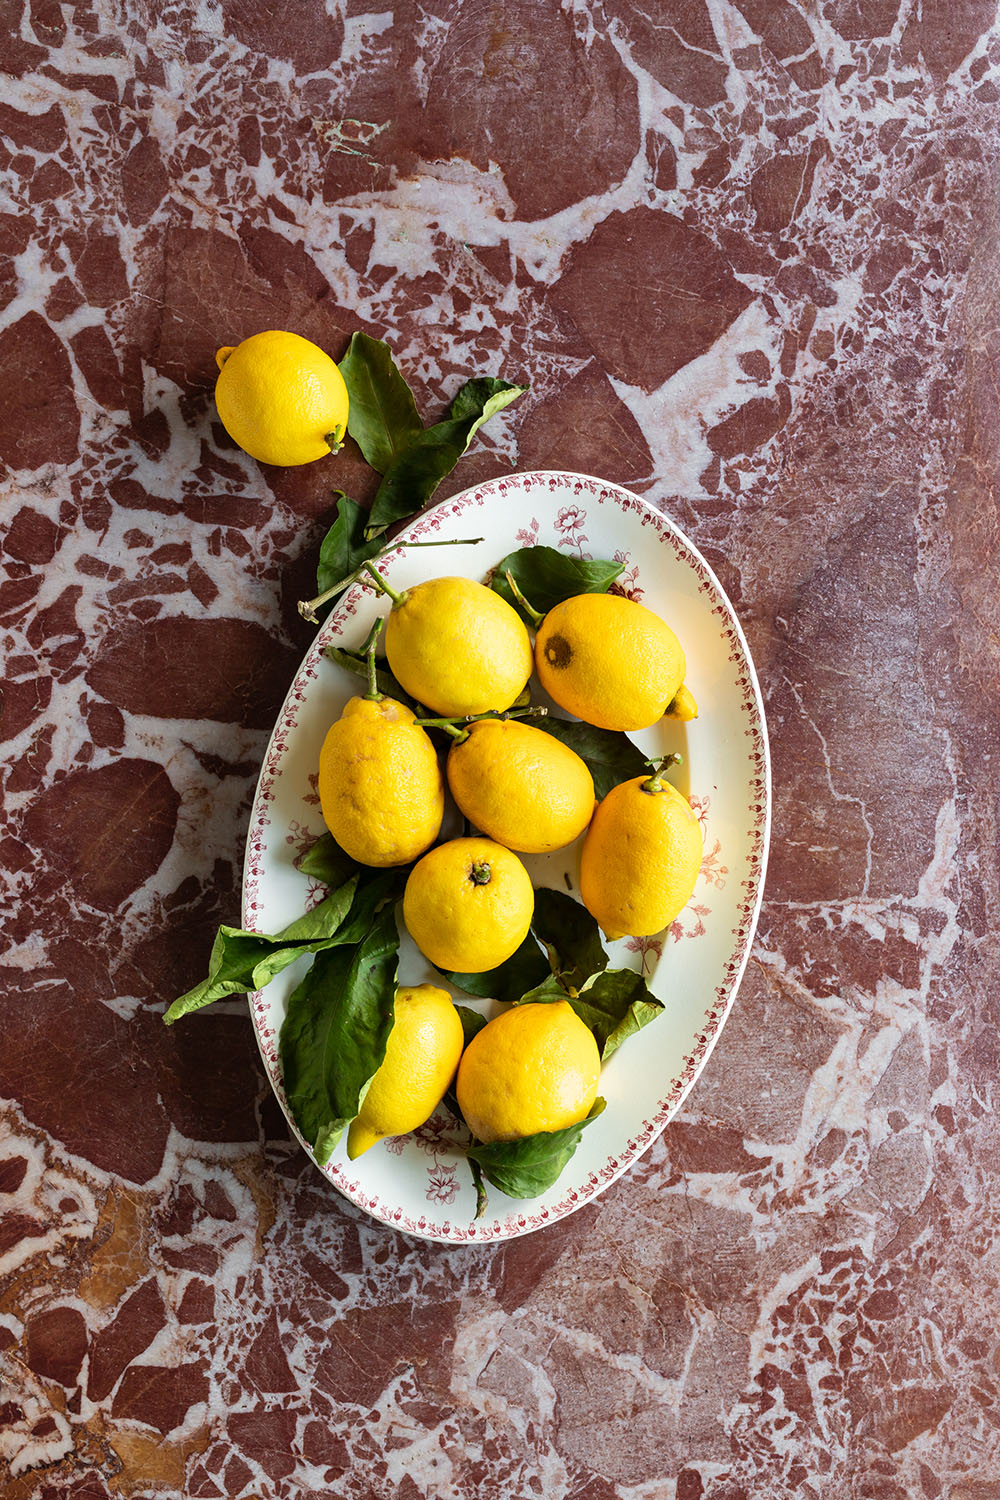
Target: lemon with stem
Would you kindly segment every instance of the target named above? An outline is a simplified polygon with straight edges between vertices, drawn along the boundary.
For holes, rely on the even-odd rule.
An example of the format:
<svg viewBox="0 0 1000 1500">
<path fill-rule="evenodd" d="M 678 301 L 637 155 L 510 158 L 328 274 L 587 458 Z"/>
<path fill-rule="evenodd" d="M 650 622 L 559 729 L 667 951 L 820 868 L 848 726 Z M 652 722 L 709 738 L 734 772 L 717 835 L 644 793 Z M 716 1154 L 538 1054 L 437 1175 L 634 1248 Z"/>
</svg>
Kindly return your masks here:
<svg viewBox="0 0 1000 1500">
<path fill-rule="evenodd" d="M 294 333 L 270 329 L 247 338 L 237 346 L 224 346 L 217 351 L 216 360 L 219 370 L 215 392 L 216 404 L 223 426 L 236 443 L 259 462 L 281 466 L 297 466 L 319 459 L 339 450 L 347 428 L 349 400 L 346 384 L 334 360 L 314 343 Z"/>
<path fill-rule="evenodd" d="M 409 863 L 427 850 L 439 834 L 444 812 L 444 783 L 434 745 L 409 708 L 379 692 L 375 678 L 375 650 L 382 623 L 378 620 L 365 644 L 369 683 L 367 695 L 350 699 L 338 720 L 329 728 L 320 753 L 318 788 L 324 820 L 337 842 L 353 858 L 366 866 L 385 867 Z"/>
</svg>

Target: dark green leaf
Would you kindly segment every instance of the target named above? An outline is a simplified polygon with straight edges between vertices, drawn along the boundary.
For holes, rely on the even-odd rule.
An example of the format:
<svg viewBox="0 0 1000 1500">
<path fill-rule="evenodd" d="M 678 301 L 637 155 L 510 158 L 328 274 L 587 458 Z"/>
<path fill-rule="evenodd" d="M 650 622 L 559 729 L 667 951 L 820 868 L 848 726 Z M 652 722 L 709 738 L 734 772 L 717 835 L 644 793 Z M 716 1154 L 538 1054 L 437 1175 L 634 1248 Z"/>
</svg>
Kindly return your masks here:
<svg viewBox="0 0 1000 1500">
<path fill-rule="evenodd" d="M 487 1024 L 485 1016 L 467 1006 L 456 1004 L 455 1008 L 462 1023 L 464 1036 L 463 1049 L 468 1046 L 473 1037 Z M 444 1104 L 458 1120 L 465 1124 L 465 1120 L 459 1105 L 454 1080 L 443 1098 Z"/>
<path fill-rule="evenodd" d="M 511 404 L 529 389 L 525 386 L 518 386 L 498 377 L 481 377 L 468 380 L 460 389 L 452 401 L 449 411 L 449 419 L 472 424 L 466 440 L 466 447 L 480 426 L 491 417 Z"/>
<path fill-rule="evenodd" d="M 389 902 L 394 902 L 402 895 L 411 866 L 381 870 L 368 867 L 363 867 L 349 912 L 336 935 L 336 943 L 341 944 L 350 944 L 359 942 L 367 931 L 375 915 Z"/>
<path fill-rule="evenodd" d="M 547 947 L 552 971 L 562 979 L 565 986 L 579 990 L 590 976 L 606 968 L 609 960 L 604 948 L 598 924 L 582 905 L 568 894 L 547 888 L 536 889 L 532 929 L 534 936 Z"/>
<path fill-rule="evenodd" d="M 626 780 L 649 773 L 649 768 L 642 753 L 625 733 L 598 728 L 579 721 L 562 719 L 551 715 L 532 721 L 534 726 L 552 735 L 575 751 L 586 763 L 594 781 L 596 797 L 601 801 L 614 786 Z"/>
<path fill-rule="evenodd" d="M 592 1120 L 598 1117 L 605 1107 L 604 1100 L 599 1098 L 584 1121 L 562 1130 L 535 1134 L 518 1140 L 487 1145 L 476 1143 L 468 1151 L 469 1158 L 478 1163 L 486 1179 L 510 1197 L 519 1198 L 535 1197 L 552 1186 L 574 1154 L 583 1131 Z"/>
<path fill-rule="evenodd" d="M 321 1165 L 328 1161 L 346 1125 L 356 1116 L 365 1088 L 381 1064 L 392 1025 L 399 941 L 393 907 L 383 909 L 358 947 L 342 947 L 319 955 L 308 974 L 291 996 L 280 1038 L 282 1073 L 286 1095 L 295 1122 Z"/>
<path fill-rule="evenodd" d="M 323 593 L 351 575 L 367 559 L 372 557 L 381 547 L 377 540 L 365 540 L 365 530 L 368 520 L 368 512 L 341 492 L 336 519 L 328 531 L 321 545 L 317 569 L 317 593 Z"/>
<path fill-rule="evenodd" d="M 487 1023 L 486 1018 L 480 1013 L 467 1006 L 456 1004 L 455 1008 L 462 1023 L 464 1036 L 463 1049 L 472 1039 Z"/>
<path fill-rule="evenodd" d="M 338 666 L 361 677 L 367 681 L 367 665 L 366 658 L 358 653 L 328 644 L 324 649 L 324 655 Z M 414 706 L 413 700 L 407 695 L 386 666 L 379 666 L 376 671 L 376 681 L 378 689 L 382 694 L 410 707 Z"/>
<path fill-rule="evenodd" d="M 583 593 L 604 593 L 624 570 L 624 563 L 598 559 L 592 560 L 575 557 L 548 546 L 530 546 L 506 555 L 495 568 L 492 588 L 520 613 L 526 624 L 534 625 L 532 618 L 519 604 L 505 576 L 510 571 L 519 590 L 534 609 L 544 615 L 558 603 Z"/>
<path fill-rule="evenodd" d="M 340 943 L 339 933 L 352 907 L 358 882 L 354 875 L 304 917 L 298 919 L 277 935 L 265 935 L 224 925 L 220 927 L 211 952 L 207 977 L 192 989 L 174 1000 L 162 1018 L 167 1025 L 221 998 L 262 988 L 284 968 L 305 954 L 315 953 Z"/>
<path fill-rule="evenodd" d="M 528 388 L 489 378 L 467 382 L 452 403 L 452 417 L 414 435 L 408 446 L 386 470 L 373 504 L 369 521 L 369 533 L 374 534 L 422 509 L 429 501 L 438 485 L 454 467 L 481 425 L 520 396 Z"/>
<path fill-rule="evenodd" d="M 330 832 L 326 832 L 318 838 L 296 862 L 296 866 L 301 873 L 335 888 L 342 884 L 361 868 L 337 843 Z"/>
<path fill-rule="evenodd" d="M 545 957 L 530 934 L 511 957 L 495 969 L 475 974 L 442 971 L 451 982 L 467 993 L 482 998 L 493 998 L 506 1002 L 518 999 L 529 989 L 540 983 L 550 971 Z"/>
<path fill-rule="evenodd" d="M 389 345 L 356 331 L 339 367 L 348 389 L 349 401 L 348 432 L 359 445 L 366 461 L 380 473 L 385 473 L 423 429 L 410 388 L 396 365 Z"/>
</svg>

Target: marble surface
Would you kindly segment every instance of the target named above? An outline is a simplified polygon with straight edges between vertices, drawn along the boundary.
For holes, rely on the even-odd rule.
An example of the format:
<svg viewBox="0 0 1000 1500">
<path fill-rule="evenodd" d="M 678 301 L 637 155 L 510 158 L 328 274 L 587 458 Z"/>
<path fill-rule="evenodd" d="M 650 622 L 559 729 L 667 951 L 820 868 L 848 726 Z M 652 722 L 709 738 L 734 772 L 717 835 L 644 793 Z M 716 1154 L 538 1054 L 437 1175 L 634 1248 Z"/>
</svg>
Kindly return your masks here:
<svg viewBox="0 0 1000 1500">
<path fill-rule="evenodd" d="M 142 1496 L 475 1500 L 997 1499 L 1000 1495 L 998 1183 L 998 467 L 1000 29 L 993 0 L 521 0 L 427 0 L 369 12 L 359 0 L 8 1 L 3 5 L 0 245 L 0 635 L 3 667 L 0 985 L 0 1462 L 5 1500 Z M 200 976 L 215 925 L 238 914 L 243 832 L 267 731 L 309 635 L 294 606 L 307 593 L 334 486 L 370 496 L 370 476 L 352 455 L 296 471 L 263 469 L 229 443 L 212 410 L 213 350 L 266 326 L 294 328 L 339 356 L 354 328 L 389 338 L 432 419 L 468 373 L 528 378 L 532 393 L 488 430 L 448 483 L 451 491 L 516 467 L 568 467 L 632 485 L 689 530 L 728 588 L 756 655 L 773 734 L 775 818 L 767 898 L 751 965 L 724 1036 L 682 1113 L 632 1172 L 570 1220 L 510 1245 L 446 1250 L 384 1230 L 333 1195 L 291 1141 L 266 1088 L 241 1003 L 163 1029 L 163 1005 Z"/>
</svg>

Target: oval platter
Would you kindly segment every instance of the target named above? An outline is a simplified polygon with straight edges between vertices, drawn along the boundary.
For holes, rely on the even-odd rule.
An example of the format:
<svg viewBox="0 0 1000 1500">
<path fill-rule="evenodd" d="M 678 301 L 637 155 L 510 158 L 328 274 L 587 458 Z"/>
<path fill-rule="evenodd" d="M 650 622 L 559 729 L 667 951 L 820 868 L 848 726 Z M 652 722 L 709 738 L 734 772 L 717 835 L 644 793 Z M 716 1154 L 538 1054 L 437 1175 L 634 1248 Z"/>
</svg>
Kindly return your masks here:
<svg viewBox="0 0 1000 1500">
<path fill-rule="evenodd" d="M 414 1236 L 450 1243 L 490 1242 L 523 1235 L 562 1219 L 602 1192 L 650 1146 L 682 1103 L 720 1035 L 748 958 L 762 895 L 770 819 L 770 770 L 763 705 L 750 653 L 733 610 L 712 570 L 676 525 L 640 497 L 602 480 L 565 472 L 518 473 L 474 487 L 422 514 L 397 540 L 484 538 L 480 543 L 403 550 L 379 564 L 393 588 L 405 588 L 429 577 L 460 574 L 483 581 L 501 557 L 523 545 L 549 545 L 576 556 L 614 558 L 625 564 L 617 588 L 664 616 L 682 640 L 700 717 L 689 725 L 667 720 L 631 738 L 648 754 L 683 753 L 670 779 L 689 796 L 703 827 L 705 857 L 692 899 L 671 928 L 655 938 L 625 940 L 609 945 L 612 966 L 641 968 L 665 1012 L 616 1052 L 602 1071 L 601 1091 L 608 1107 L 585 1131 L 575 1155 L 551 1190 L 532 1200 L 513 1200 L 490 1186 L 487 1210 L 476 1220 L 476 1195 L 459 1125 L 443 1107 L 419 1132 L 382 1143 L 351 1164 L 341 1141 L 323 1173 L 335 1188 L 372 1217 Z M 275 726 L 264 760 L 251 817 L 244 872 L 243 926 L 275 933 L 325 894 L 297 871 L 294 860 L 324 831 L 315 782 L 320 748 L 327 729 L 362 681 L 323 656 L 331 642 L 357 650 L 384 604 L 371 587 L 356 585 L 340 597 L 299 668 Z M 305 963 L 289 966 L 249 1003 L 269 1082 L 288 1115 L 280 1071 L 279 1036 L 288 997 L 304 972 Z M 579 845 L 553 855 L 524 858 L 535 885 L 578 890 Z M 400 952 L 400 983 L 443 982 L 404 935 Z M 490 1014 L 498 1007 L 453 991 L 456 998 Z"/>
</svg>

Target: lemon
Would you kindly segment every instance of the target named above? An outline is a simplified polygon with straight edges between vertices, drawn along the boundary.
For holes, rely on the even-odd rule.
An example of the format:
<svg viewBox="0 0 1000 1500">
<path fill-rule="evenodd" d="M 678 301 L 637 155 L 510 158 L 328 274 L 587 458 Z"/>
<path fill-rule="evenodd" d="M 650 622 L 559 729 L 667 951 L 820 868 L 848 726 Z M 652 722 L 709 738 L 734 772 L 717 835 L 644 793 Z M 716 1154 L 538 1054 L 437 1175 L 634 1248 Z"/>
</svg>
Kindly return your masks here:
<svg viewBox="0 0 1000 1500">
<path fill-rule="evenodd" d="M 438 968 L 465 973 L 477 973 L 492 969 L 510 957 L 527 935 L 533 913 L 534 895 L 528 874 L 515 854 L 486 838 L 463 838 L 445 842 L 422 857 L 411 872 L 404 891 L 403 915 L 406 927 L 421 952 Z"/>
<path fill-rule="evenodd" d="M 394 1002 L 394 1023 L 388 1038 L 384 1060 L 368 1086 L 359 1113 L 348 1130 L 347 1155 L 352 1161 L 384 1137 L 403 1134 L 414 1129 L 428 1119 L 440 1103 L 455 1074 L 465 1041 L 461 1021 L 449 993 L 428 983 L 398 990 Z"/>
<path fill-rule="evenodd" d="M 517 1005 L 491 1021 L 471 1040 L 460 1061 L 456 1089 L 459 1105 L 473 1135 L 485 1143 L 517 1139 L 524 1136 L 563 1129 L 586 1118 L 596 1099 L 600 1072 L 600 1056 L 594 1036 L 566 1001 Z"/>
<path fill-rule="evenodd" d="M 444 784 L 434 746 L 409 709 L 388 696 L 374 700 L 355 696 L 346 705 L 340 718 L 328 730 L 320 755 L 318 786 L 324 820 L 337 842 L 350 856 L 363 864 L 382 867 L 408 863 L 429 848 L 440 831 L 444 808 Z"/>
<path fill-rule="evenodd" d="M 407 693 L 439 714 L 455 717 L 508 709 L 524 688 L 533 669 L 529 635 L 519 616 L 497 593 L 472 580 L 460 577 L 443 577 L 423 582 L 395 597 L 385 632 L 385 650 L 390 668 Z"/>
<path fill-rule="evenodd" d="M 318 346 L 297 334 L 274 330 L 254 334 L 235 347 L 220 347 L 215 358 L 220 369 L 215 392 L 217 410 L 227 432 L 239 446 L 260 462 L 285 466 L 305 464 L 328 455 L 339 447 L 346 430 L 348 414 L 348 391 L 336 363 Z"/>
<path fill-rule="evenodd" d="M 565 847 L 582 833 L 593 815 L 595 798 L 593 779 L 585 763 L 572 749 L 543 731 L 514 720 L 482 720 L 472 725 L 466 739 L 452 746 L 447 760 L 447 777 L 451 792 L 461 811 L 477 829 L 507 847 L 521 852 L 540 853 Z"/>
<path fill-rule="evenodd" d="M 702 860 L 703 843 L 700 825 L 686 799 L 671 785 L 655 776 L 635 778 L 612 789 L 598 806 L 582 848 L 580 891 L 585 906 L 611 940 L 627 935 L 646 936 L 660 932 L 672 922 L 691 897 Z"/>
<path fill-rule="evenodd" d="M 538 629 L 535 645 L 535 662 L 540 682 L 556 703 L 579 718 L 600 728 L 624 731 L 646 728 L 661 718 L 680 688 L 685 672 L 685 656 L 676 635 L 658 615 L 632 600 L 612 594 L 583 594 L 564 601 L 548 612 Z"/>
</svg>

